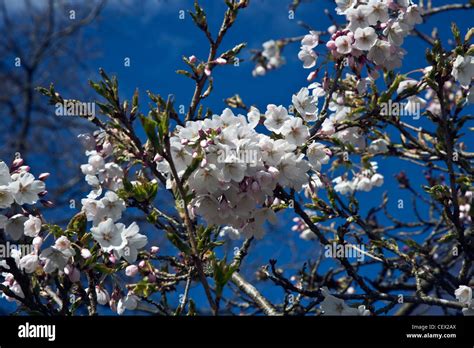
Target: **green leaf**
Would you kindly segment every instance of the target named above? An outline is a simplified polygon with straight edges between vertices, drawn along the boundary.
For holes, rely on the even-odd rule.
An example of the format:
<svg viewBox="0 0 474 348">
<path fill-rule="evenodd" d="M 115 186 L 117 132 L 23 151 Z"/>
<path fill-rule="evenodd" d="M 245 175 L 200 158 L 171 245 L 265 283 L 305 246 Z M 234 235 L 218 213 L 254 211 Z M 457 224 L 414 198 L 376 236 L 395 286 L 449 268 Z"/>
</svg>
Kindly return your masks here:
<svg viewBox="0 0 474 348">
<path fill-rule="evenodd" d="M 87 222 L 86 214 L 83 212 L 79 212 L 81 213 L 76 214 L 70 221 L 67 226 L 67 231 L 72 231 L 77 234 L 79 238 L 86 232 Z"/>
<path fill-rule="evenodd" d="M 94 269 L 99 272 L 102 273 L 109 275 L 115 273 L 115 269 L 111 268 L 108 267 L 103 264 L 96 264 L 95 266 L 94 264 Z"/>
<path fill-rule="evenodd" d="M 141 114 L 139 115 L 140 119 L 148 139 L 154 147 L 155 151 L 160 152 L 161 152 L 162 147 L 156 130 L 157 128 L 157 122 L 152 119 Z"/>
</svg>

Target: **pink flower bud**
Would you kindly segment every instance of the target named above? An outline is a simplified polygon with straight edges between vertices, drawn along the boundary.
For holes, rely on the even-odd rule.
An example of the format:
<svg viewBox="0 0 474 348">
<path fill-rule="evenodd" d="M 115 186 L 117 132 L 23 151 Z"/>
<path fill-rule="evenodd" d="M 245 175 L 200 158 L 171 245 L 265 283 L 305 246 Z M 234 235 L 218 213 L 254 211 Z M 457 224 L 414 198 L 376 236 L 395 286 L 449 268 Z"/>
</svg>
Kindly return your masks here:
<svg viewBox="0 0 474 348">
<path fill-rule="evenodd" d="M 279 174 L 279 170 L 276 168 L 272 166 L 270 166 L 267 170 L 272 176 L 275 180 Z"/>
<path fill-rule="evenodd" d="M 156 154 L 153 160 L 155 162 L 159 162 L 163 160 L 163 157 L 161 155 L 157 154 Z"/>
<path fill-rule="evenodd" d="M 113 264 L 115 264 L 117 261 L 117 259 L 114 254 L 110 254 L 109 257 L 109 261 Z"/>
<path fill-rule="evenodd" d="M 111 309 L 113 312 L 117 312 L 117 301 L 115 299 L 111 299 L 109 303 L 109 305 Z"/>
<path fill-rule="evenodd" d="M 150 253 L 157 254 L 159 252 L 160 248 L 157 246 L 152 246 L 150 250 L 152 252 Z"/>
<path fill-rule="evenodd" d="M 143 260 L 141 261 L 140 261 L 138 265 L 139 265 L 140 268 L 144 268 L 146 266 L 146 262 Z"/>
<path fill-rule="evenodd" d="M 43 242 L 43 238 L 37 236 L 37 237 L 34 238 L 32 242 L 33 247 L 38 251 L 41 246 Z"/>
<path fill-rule="evenodd" d="M 315 79 L 317 75 L 317 71 L 313 71 L 309 73 L 307 77 L 307 81 L 310 81 L 314 79 L 314 77 Z"/>
<path fill-rule="evenodd" d="M 80 273 L 78 269 L 72 265 L 66 265 L 65 269 L 64 267 L 64 272 L 68 277 L 70 281 L 74 283 L 79 281 L 80 279 Z"/>
<path fill-rule="evenodd" d="M 18 158 L 14 160 L 12 164 L 12 167 L 19 167 L 23 165 L 24 161 L 22 158 Z"/>
<path fill-rule="evenodd" d="M 44 181 L 50 176 L 50 173 L 46 173 L 48 172 L 44 173 L 41 173 L 38 178 L 39 180 Z"/>
<path fill-rule="evenodd" d="M 92 255 L 90 251 L 88 249 L 84 248 L 81 251 L 81 256 L 85 259 L 89 259 Z"/>
<path fill-rule="evenodd" d="M 336 48 L 336 44 L 334 40 L 331 40 L 326 43 L 326 47 L 331 50 L 337 49 Z"/>
<path fill-rule="evenodd" d="M 205 70 L 204 71 L 204 72 L 206 76 L 210 76 L 211 75 L 211 71 L 209 67 L 206 66 Z"/>
<path fill-rule="evenodd" d="M 227 60 L 221 57 L 220 57 L 216 59 L 215 62 L 216 64 L 221 65 L 227 64 Z"/>
<path fill-rule="evenodd" d="M 128 265 L 125 270 L 125 274 L 130 277 L 131 277 L 135 276 L 138 272 L 138 267 L 135 265 Z"/>
<path fill-rule="evenodd" d="M 192 55 L 188 58 L 188 59 L 191 64 L 194 64 L 197 60 L 196 56 Z"/>
<path fill-rule="evenodd" d="M 54 203 L 53 202 L 48 200 L 42 200 L 44 199 L 40 200 L 40 202 L 44 207 L 49 208 L 54 207 Z"/>
<path fill-rule="evenodd" d="M 104 142 L 102 149 L 102 154 L 105 156 L 112 154 L 113 150 L 113 147 L 111 143 L 107 141 L 108 142 Z"/>
</svg>

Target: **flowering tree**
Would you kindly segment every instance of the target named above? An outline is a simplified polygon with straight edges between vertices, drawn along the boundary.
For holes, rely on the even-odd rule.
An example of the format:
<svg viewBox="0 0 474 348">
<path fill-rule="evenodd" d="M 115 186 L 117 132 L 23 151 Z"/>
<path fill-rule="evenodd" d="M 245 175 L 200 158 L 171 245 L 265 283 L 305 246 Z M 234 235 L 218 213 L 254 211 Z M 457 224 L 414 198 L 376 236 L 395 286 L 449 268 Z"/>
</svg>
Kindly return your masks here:
<svg viewBox="0 0 474 348">
<path fill-rule="evenodd" d="M 0 162 L 0 224 L 6 241 L 26 243 L 30 249 L 12 252 L 0 265 L 4 280 L 0 288 L 6 300 L 16 302 L 20 311 L 49 315 L 98 314 L 104 306 L 116 312 L 143 311 L 162 315 L 256 313 L 271 315 L 349 315 L 412 314 L 418 307 L 439 308 L 446 314 L 473 314 L 472 285 L 474 250 L 471 203 L 474 153 L 468 151 L 466 142 L 473 117 L 467 112 L 473 96 L 474 52 L 471 43 L 474 30 L 462 33 L 452 24 L 452 45 L 446 48 L 437 37 L 418 32 L 416 25 L 437 12 L 472 8 L 469 3 L 438 7 L 406 0 L 335 0 L 342 21 L 323 31 L 310 30 L 304 37 L 270 40 L 254 53 L 255 77 L 282 66 L 284 46 L 299 41 L 302 68 L 309 70 L 308 85 L 292 96 L 290 107 L 272 103 L 263 110 L 247 106 L 237 95 L 226 100 L 230 108 L 215 113 L 204 107 L 220 65 L 239 65 L 244 42 L 224 50 L 221 42 L 249 1 L 226 0 L 227 7 L 218 33 L 211 33 L 205 11 L 197 1 L 190 15 L 210 44 L 207 58 L 184 57 L 185 70 L 177 71 L 193 81 L 196 90 L 184 116 L 175 107 L 173 97 L 148 93 L 151 104 L 147 113 L 139 103 L 138 91 L 129 101 L 120 99 L 117 79 L 100 70 L 102 81 L 89 83 L 101 99 L 95 103 L 102 113 L 78 112 L 97 128 L 96 132 L 79 136 L 89 161 L 80 167 L 91 190 L 82 200 L 82 209 L 64 228 L 46 221 L 37 205 L 50 206 L 45 187 L 46 173 L 35 178 L 20 156 L 10 165 Z M 286 295 L 281 303 L 273 303 L 242 275 L 252 245 L 272 236 L 270 226 L 289 216 L 295 213 L 293 230 L 320 250 L 320 257 L 301 264 L 296 273 L 287 277 L 274 259 L 252 270 Z M 420 188 L 401 170 L 396 176 L 399 186 L 413 197 L 414 221 L 402 221 L 387 208 L 391 198 L 384 194 L 379 204 L 372 204 L 363 197 L 374 188 L 384 186 L 384 176 L 378 172 L 378 164 L 391 158 L 427 169 L 424 185 Z M 431 45 L 419 70 L 403 72 L 403 40 L 412 33 Z M 126 210 L 140 211 L 155 233 L 164 234 L 173 246 L 168 253 L 148 243 L 150 235 L 135 223 L 125 224 L 121 221 Z M 63 110 L 81 110 L 81 101 L 64 99 L 53 87 L 37 89 Z M 222 248 L 236 239 L 244 240 L 232 255 L 226 255 Z M 205 295 L 206 303 L 194 297 L 191 289 L 196 283 Z M 171 206 L 157 206 L 158 196 L 167 198 Z M 406 116 L 425 121 L 423 126 L 414 126 Z M 322 267 L 322 258 L 330 259 L 331 267 Z"/>
</svg>

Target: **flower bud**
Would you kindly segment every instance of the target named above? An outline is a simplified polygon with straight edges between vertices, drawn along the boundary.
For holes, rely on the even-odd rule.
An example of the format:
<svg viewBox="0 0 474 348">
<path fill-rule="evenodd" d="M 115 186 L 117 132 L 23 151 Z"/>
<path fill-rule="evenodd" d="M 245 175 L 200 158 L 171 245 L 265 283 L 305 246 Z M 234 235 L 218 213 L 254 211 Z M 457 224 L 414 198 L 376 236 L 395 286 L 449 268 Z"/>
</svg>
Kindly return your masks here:
<svg viewBox="0 0 474 348">
<path fill-rule="evenodd" d="M 113 151 L 113 147 L 111 143 L 109 141 L 105 141 L 102 147 L 102 154 L 105 156 L 111 155 Z"/>
<path fill-rule="evenodd" d="M 68 264 L 64 269 L 64 273 L 68 276 L 69 280 L 74 283 L 79 281 L 80 279 L 80 273 L 78 269 L 72 265 Z"/>
<path fill-rule="evenodd" d="M 309 73 L 307 77 L 307 81 L 310 81 L 314 79 L 317 75 L 317 71 L 313 71 Z"/>
<path fill-rule="evenodd" d="M 151 283 L 155 283 L 156 281 L 156 277 L 154 273 L 149 273 L 147 277 L 148 277 L 148 281 Z"/>
<path fill-rule="evenodd" d="M 38 178 L 39 180 L 44 181 L 50 176 L 50 173 L 44 172 L 46 173 L 41 173 Z"/>
<path fill-rule="evenodd" d="M 89 259 L 92 255 L 90 251 L 91 250 L 89 250 L 85 248 L 84 247 L 81 251 L 81 256 L 85 259 Z"/>
<path fill-rule="evenodd" d="M 222 65 L 227 64 L 227 60 L 221 57 L 217 58 L 214 62 L 219 65 Z"/>
<path fill-rule="evenodd" d="M 34 238 L 32 242 L 33 247 L 38 251 L 41 246 L 43 242 L 43 238 L 37 236 L 37 237 Z"/>
<path fill-rule="evenodd" d="M 12 167 L 16 168 L 22 166 L 24 162 L 25 161 L 21 158 L 18 158 L 14 160 L 12 164 Z"/>
<path fill-rule="evenodd" d="M 157 254 L 159 252 L 160 248 L 157 246 L 152 246 L 150 250 L 152 252 L 150 253 Z"/>
<path fill-rule="evenodd" d="M 326 47 L 331 50 L 337 49 L 336 48 L 336 44 L 334 40 L 331 40 L 326 43 Z"/>
<path fill-rule="evenodd" d="M 114 254 L 110 254 L 109 257 L 109 261 L 113 264 L 115 264 L 117 260 Z"/>
<path fill-rule="evenodd" d="M 113 300 L 110 300 L 110 297 L 109 293 L 103 288 L 99 286 L 96 286 L 96 291 L 97 303 L 101 305 L 105 305 L 110 301 L 110 305 L 113 310 Z"/>
<path fill-rule="evenodd" d="M 125 270 L 125 274 L 130 277 L 131 277 L 135 276 L 138 272 L 138 267 L 135 265 L 128 265 Z"/>
<path fill-rule="evenodd" d="M 51 208 L 54 207 L 54 203 L 52 201 L 46 200 L 41 199 L 40 202 L 43 206 L 47 208 Z"/>
</svg>

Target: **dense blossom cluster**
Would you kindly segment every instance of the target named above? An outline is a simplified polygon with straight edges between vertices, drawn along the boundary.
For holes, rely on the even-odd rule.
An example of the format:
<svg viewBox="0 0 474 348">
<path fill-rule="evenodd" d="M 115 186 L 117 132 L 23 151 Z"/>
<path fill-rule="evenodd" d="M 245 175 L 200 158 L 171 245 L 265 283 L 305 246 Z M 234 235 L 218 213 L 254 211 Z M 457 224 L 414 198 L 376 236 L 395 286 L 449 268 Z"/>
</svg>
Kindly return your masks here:
<svg viewBox="0 0 474 348">
<path fill-rule="evenodd" d="M 121 223 L 116 222 L 121 219 L 123 211 L 126 209 L 126 204 L 114 191 L 123 187 L 123 178 L 124 174 L 122 168 L 116 163 L 112 161 L 106 162 L 112 153 L 112 146 L 110 142 L 102 139 L 100 148 L 96 144 L 96 139 L 92 136 L 88 134 L 83 134 L 80 137 L 86 147 L 86 154 L 88 157 L 88 163 L 80 166 L 87 182 L 93 189 L 89 194 L 87 198 L 82 199 L 82 209 L 85 213 L 88 221 L 92 221 L 93 225 L 91 232 L 94 238 L 100 245 L 104 252 L 112 253 L 118 258 L 122 257 L 129 262 L 135 262 L 138 254 L 138 250 L 144 247 L 147 243 L 147 237 L 139 233 L 139 226 L 134 222 L 127 227 Z M 104 188 L 110 189 L 100 198 Z"/>
<path fill-rule="evenodd" d="M 356 60 L 363 63 L 362 57 L 374 64 L 375 67 L 381 67 L 391 70 L 401 66 L 401 62 L 405 52 L 401 47 L 405 38 L 416 25 L 423 21 L 418 6 L 408 1 L 371 0 L 364 2 L 349 0 L 336 0 L 338 14 L 345 16 L 348 22 L 347 28 L 332 33 L 331 38 L 326 44 L 333 57 L 337 58 L 344 57 L 351 59 L 353 64 Z M 317 55 L 312 49 L 318 45 L 318 36 L 314 31 L 302 39 L 299 57 L 305 68 L 312 68 L 316 63 Z"/>
<path fill-rule="evenodd" d="M 259 133 L 255 130 L 261 119 L 261 113 L 253 107 L 246 117 L 242 115 L 234 115 L 229 108 L 222 113 L 204 121 L 188 122 L 185 127 L 178 127 L 171 141 L 171 146 L 174 164 L 179 175 L 183 174 L 196 157 L 200 160 L 199 166 L 189 179 L 189 188 L 195 192 L 195 197 L 191 204 L 195 213 L 204 217 L 209 224 L 228 225 L 241 231 L 246 235 L 253 235 L 259 237 L 263 235 L 263 222 L 267 220 L 275 222 L 275 214 L 271 208 L 273 192 L 277 185 L 294 188 L 298 192 L 308 180 L 307 172 L 312 168 L 317 171 L 328 159 L 325 147 L 320 144 L 311 144 L 307 159 L 297 146 L 303 145 L 309 136 L 308 128 L 300 117 L 291 116 L 284 106 L 268 105 L 262 124 L 277 136 L 275 139 L 265 134 Z M 157 168 L 171 179 L 169 163 L 163 159 L 158 163 Z"/>
<path fill-rule="evenodd" d="M 82 134 L 78 136 L 86 150 L 86 154 L 88 157 L 88 163 L 81 165 L 81 170 L 85 177 L 86 181 L 93 189 L 88 196 L 90 198 L 95 198 L 101 195 L 104 188 L 115 191 L 123 187 L 123 171 L 121 167 L 113 161 L 106 163 L 106 159 L 112 155 L 113 147 L 111 143 L 105 139 L 103 133 L 99 133 L 96 137 L 90 134 Z"/>
<path fill-rule="evenodd" d="M 37 237 L 41 230 L 42 224 L 42 220 L 35 213 L 29 212 L 28 206 L 34 206 L 38 201 L 48 207 L 51 203 L 43 199 L 47 192 L 44 180 L 50 175 L 47 173 L 40 174 L 39 179 L 37 179 L 29 172 L 31 167 L 24 165 L 24 160 L 19 157 L 13 161 L 11 166 L 0 160 L 0 229 L 3 229 L 7 237 L 14 241 L 18 241 L 24 238 L 34 238 L 33 242 L 34 248 L 31 254 L 23 255 L 21 250 L 15 249 L 9 250 L 11 256 L 15 261 L 18 267 L 25 270 L 30 274 L 41 261 L 43 264 L 48 263 L 47 255 L 38 256 L 39 246 L 41 238 Z M 3 285 L 7 286 L 13 293 L 20 297 L 24 297 L 22 290 L 12 274 L 5 272 L 1 274 L 5 278 Z M 6 269 L 10 269 L 5 260 L 1 260 L 0 266 Z M 12 301 L 13 299 L 3 294 L 7 300 Z"/>
</svg>

